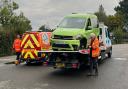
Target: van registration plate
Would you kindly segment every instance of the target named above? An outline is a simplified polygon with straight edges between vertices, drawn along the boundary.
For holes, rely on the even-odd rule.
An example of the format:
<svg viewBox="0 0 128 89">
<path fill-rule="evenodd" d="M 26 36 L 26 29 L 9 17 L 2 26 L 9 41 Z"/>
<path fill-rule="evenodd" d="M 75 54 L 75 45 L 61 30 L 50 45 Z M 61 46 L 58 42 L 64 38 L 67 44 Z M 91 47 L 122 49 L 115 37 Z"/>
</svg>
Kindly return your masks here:
<svg viewBox="0 0 128 89">
<path fill-rule="evenodd" d="M 56 63 L 56 67 L 60 68 L 65 67 L 65 64 L 63 63 Z"/>
</svg>

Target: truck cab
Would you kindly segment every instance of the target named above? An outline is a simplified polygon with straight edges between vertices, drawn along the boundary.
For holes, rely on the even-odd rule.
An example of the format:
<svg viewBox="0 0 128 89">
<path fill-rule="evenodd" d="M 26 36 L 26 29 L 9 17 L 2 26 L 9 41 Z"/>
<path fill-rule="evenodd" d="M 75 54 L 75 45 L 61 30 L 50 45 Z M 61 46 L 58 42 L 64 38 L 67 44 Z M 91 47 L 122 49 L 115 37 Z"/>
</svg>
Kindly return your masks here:
<svg viewBox="0 0 128 89">
<path fill-rule="evenodd" d="M 86 48 L 87 46 L 87 40 L 89 39 L 90 35 L 91 32 L 95 33 L 98 37 L 99 31 L 99 26 L 97 16 L 96 16 L 92 14 L 79 14 L 75 13 L 77 14 L 72 14 L 65 17 L 64 18 L 60 23 L 54 32 L 52 33 L 51 44 L 53 50 L 68 50 L 72 51 L 74 50 L 78 50 L 82 48 Z"/>
<path fill-rule="evenodd" d="M 100 43 L 101 55 L 101 59 L 104 59 L 105 58 L 105 54 L 108 54 L 109 59 L 110 58 L 112 54 L 112 44 L 111 40 L 110 33 L 107 26 L 104 25 L 104 23 L 100 23 L 99 26 L 100 30 L 99 39 Z"/>
</svg>

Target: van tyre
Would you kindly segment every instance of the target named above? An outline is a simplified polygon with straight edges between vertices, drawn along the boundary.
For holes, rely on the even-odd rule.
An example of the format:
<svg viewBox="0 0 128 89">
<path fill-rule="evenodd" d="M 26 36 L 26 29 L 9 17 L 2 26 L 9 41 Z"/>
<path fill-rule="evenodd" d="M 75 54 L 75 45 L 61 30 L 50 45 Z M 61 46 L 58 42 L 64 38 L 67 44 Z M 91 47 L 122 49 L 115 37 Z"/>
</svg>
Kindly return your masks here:
<svg viewBox="0 0 128 89">
<path fill-rule="evenodd" d="M 111 48 L 108 54 L 108 58 L 111 58 L 112 54 L 112 48 Z"/>
</svg>

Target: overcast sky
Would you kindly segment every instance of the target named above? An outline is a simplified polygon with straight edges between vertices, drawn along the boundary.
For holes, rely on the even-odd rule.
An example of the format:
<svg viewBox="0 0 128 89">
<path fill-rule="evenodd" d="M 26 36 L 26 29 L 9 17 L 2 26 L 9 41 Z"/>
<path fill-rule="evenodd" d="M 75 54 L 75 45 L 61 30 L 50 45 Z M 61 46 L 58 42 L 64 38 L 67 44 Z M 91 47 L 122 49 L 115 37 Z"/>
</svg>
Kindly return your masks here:
<svg viewBox="0 0 128 89">
<path fill-rule="evenodd" d="M 118 5 L 119 1 L 120 0 L 15 0 L 19 5 L 19 9 L 16 11 L 18 12 L 22 11 L 26 17 L 28 17 L 31 21 L 33 29 L 35 29 L 35 30 L 41 26 L 41 25 L 46 24 L 50 26 L 51 27 L 55 27 L 60 21 L 61 19 L 62 21 L 63 16 L 70 14 L 74 12 L 81 13 L 93 13 L 98 10 L 100 4 L 102 4 L 107 14 L 113 14 L 115 13 L 114 8 L 114 7 Z"/>
</svg>

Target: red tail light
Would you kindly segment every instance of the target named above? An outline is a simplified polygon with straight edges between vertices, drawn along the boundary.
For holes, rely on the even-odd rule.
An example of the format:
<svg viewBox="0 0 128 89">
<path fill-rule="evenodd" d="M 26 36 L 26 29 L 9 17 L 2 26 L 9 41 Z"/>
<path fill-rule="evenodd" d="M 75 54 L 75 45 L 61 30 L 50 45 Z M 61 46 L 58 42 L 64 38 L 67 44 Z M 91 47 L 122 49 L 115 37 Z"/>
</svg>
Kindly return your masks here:
<svg viewBox="0 0 128 89">
<path fill-rule="evenodd" d="M 72 68 L 77 68 L 78 66 L 78 64 L 72 64 Z"/>
<path fill-rule="evenodd" d="M 46 62 L 42 63 L 46 66 L 48 65 L 48 62 Z"/>
</svg>

